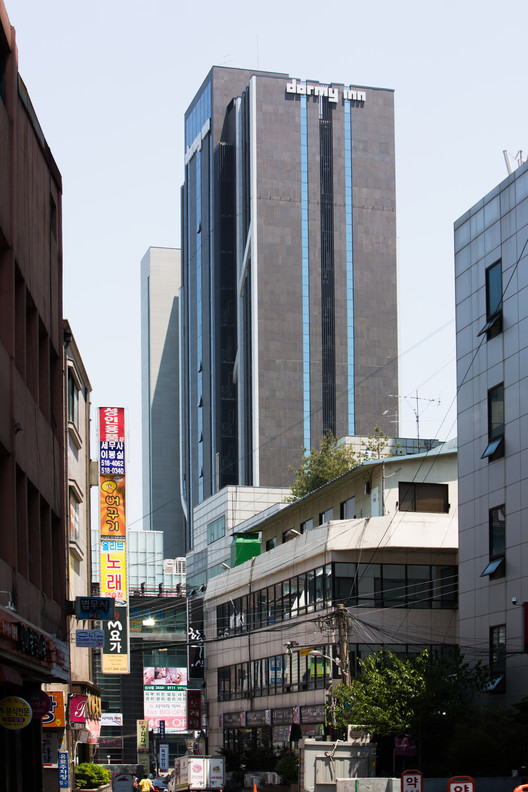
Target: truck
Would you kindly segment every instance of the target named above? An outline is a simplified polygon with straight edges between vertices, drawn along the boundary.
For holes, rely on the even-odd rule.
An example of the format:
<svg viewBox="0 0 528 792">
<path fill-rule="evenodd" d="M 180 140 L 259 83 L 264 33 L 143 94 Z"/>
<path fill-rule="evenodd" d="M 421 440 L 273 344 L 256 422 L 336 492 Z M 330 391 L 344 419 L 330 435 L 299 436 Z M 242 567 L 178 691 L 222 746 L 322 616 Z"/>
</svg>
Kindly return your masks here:
<svg viewBox="0 0 528 792">
<path fill-rule="evenodd" d="M 173 792 L 180 790 L 186 790 L 190 792 L 196 790 L 222 790 L 225 782 L 225 759 L 221 756 L 203 756 L 185 755 L 174 760 L 174 772 L 170 782 L 170 786 Z"/>
</svg>

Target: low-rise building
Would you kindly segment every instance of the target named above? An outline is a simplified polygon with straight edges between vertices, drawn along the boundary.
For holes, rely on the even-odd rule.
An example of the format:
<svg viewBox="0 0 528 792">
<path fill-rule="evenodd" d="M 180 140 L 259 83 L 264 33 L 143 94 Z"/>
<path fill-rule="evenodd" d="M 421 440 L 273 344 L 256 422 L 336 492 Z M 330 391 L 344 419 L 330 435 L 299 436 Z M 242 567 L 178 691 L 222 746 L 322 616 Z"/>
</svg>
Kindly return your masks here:
<svg viewBox="0 0 528 792">
<path fill-rule="evenodd" d="M 276 752 L 302 736 L 323 735 L 328 687 L 348 664 L 353 675 L 361 658 L 383 646 L 406 657 L 427 648 L 450 653 L 457 644 L 457 453 L 454 441 L 423 453 L 367 461 L 316 491 L 261 518 L 253 518 L 237 526 L 231 543 L 258 536 L 262 553 L 208 580 L 204 598 L 207 649 L 208 751 L 224 747 L 239 751 L 273 748 Z"/>
</svg>

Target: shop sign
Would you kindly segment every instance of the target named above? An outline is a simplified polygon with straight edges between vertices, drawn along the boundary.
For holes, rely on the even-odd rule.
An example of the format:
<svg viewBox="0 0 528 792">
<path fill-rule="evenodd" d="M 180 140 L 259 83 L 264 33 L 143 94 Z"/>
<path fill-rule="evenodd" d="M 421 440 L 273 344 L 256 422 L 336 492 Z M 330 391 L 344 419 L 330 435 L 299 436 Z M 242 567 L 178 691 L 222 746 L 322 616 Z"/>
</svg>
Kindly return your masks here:
<svg viewBox="0 0 528 792">
<path fill-rule="evenodd" d="M 97 620 L 108 620 L 114 618 L 115 610 L 115 599 L 108 597 L 76 597 L 75 604 L 75 615 L 78 620 L 96 619 Z"/>
<path fill-rule="evenodd" d="M 101 713 L 101 726 L 118 727 L 123 727 L 123 713 Z"/>
<path fill-rule="evenodd" d="M 9 696 L 0 700 L 0 725 L 11 730 L 18 730 L 27 726 L 30 722 L 32 718 L 32 712 L 30 704 L 19 696 Z"/>
<path fill-rule="evenodd" d="M 22 692 L 23 698 L 28 702 L 31 707 L 34 718 L 40 718 L 47 713 L 50 707 L 50 699 L 46 692 L 40 689 L 32 689 L 28 690 L 24 689 Z"/>
<path fill-rule="evenodd" d="M 149 749 L 149 739 L 148 720 L 137 720 L 137 750 L 139 753 L 144 752 L 148 753 Z"/>
<path fill-rule="evenodd" d="M 81 648 L 99 648 L 104 646 L 104 634 L 103 630 L 97 629 L 76 629 L 76 641 L 75 646 Z"/>
<path fill-rule="evenodd" d="M 86 713 L 88 696 L 84 694 L 75 694 L 70 697 L 70 724 L 85 724 L 86 720 Z"/>
<path fill-rule="evenodd" d="M 168 744 L 160 744 L 159 749 L 159 763 L 161 772 L 167 772 L 169 769 L 169 748 Z"/>
<path fill-rule="evenodd" d="M 58 762 L 58 742 L 57 735 L 52 732 L 42 734 L 42 746 L 43 766 L 50 767 L 57 766 Z"/>
<path fill-rule="evenodd" d="M 302 716 L 302 723 L 310 723 L 325 722 L 325 706 L 321 704 L 321 705 L 304 706 L 301 708 Z M 296 722 L 301 722 L 299 721 L 293 721 Z"/>
<path fill-rule="evenodd" d="M 46 637 L 24 624 L 18 622 L 18 639 L 17 648 L 25 654 L 29 656 L 43 661 L 47 661 L 47 644 Z"/>
<path fill-rule="evenodd" d="M 59 788 L 69 788 L 69 756 L 68 752 L 64 751 L 59 751 L 58 756 L 59 784 Z"/>
<path fill-rule="evenodd" d="M 50 707 L 48 711 L 42 718 L 42 725 L 45 727 L 64 728 L 66 719 L 65 714 L 64 693 L 61 691 L 48 691 L 48 695 L 50 699 Z"/>
</svg>

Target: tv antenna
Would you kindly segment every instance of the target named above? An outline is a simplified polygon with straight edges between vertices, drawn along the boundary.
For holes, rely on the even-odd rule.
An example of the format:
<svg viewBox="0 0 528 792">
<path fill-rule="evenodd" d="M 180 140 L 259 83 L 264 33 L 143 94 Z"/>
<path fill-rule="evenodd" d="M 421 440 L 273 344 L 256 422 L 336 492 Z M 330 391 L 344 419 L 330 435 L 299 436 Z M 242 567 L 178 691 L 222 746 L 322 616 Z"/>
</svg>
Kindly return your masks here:
<svg viewBox="0 0 528 792">
<path fill-rule="evenodd" d="M 416 405 L 414 408 L 408 397 L 404 397 L 415 414 L 416 419 L 417 441 L 417 448 L 418 454 L 420 451 L 420 415 L 419 402 L 421 401 L 426 402 L 430 404 L 435 402 L 439 406 L 441 403 L 440 399 L 434 399 L 422 397 L 419 397 L 418 390 L 416 390 L 414 398 Z"/>
<path fill-rule="evenodd" d="M 508 174 L 512 174 L 515 169 L 519 167 L 527 161 L 527 156 L 523 155 L 522 150 L 519 150 L 514 156 L 507 150 L 503 150 L 503 154 L 505 159 L 506 166 L 508 171 Z"/>
</svg>

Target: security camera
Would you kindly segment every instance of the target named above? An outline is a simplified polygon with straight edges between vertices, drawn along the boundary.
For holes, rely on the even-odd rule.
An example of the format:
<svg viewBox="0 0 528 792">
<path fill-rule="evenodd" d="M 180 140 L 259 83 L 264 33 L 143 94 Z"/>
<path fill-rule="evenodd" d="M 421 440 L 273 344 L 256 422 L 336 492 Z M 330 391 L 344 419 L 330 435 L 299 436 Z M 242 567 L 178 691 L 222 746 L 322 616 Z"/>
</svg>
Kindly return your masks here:
<svg viewBox="0 0 528 792">
<path fill-rule="evenodd" d="M 514 595 L 514 597 L 512 597 L 512 605 L 516 605 L 517 603 L 517 599 Z"/>
</svg>

